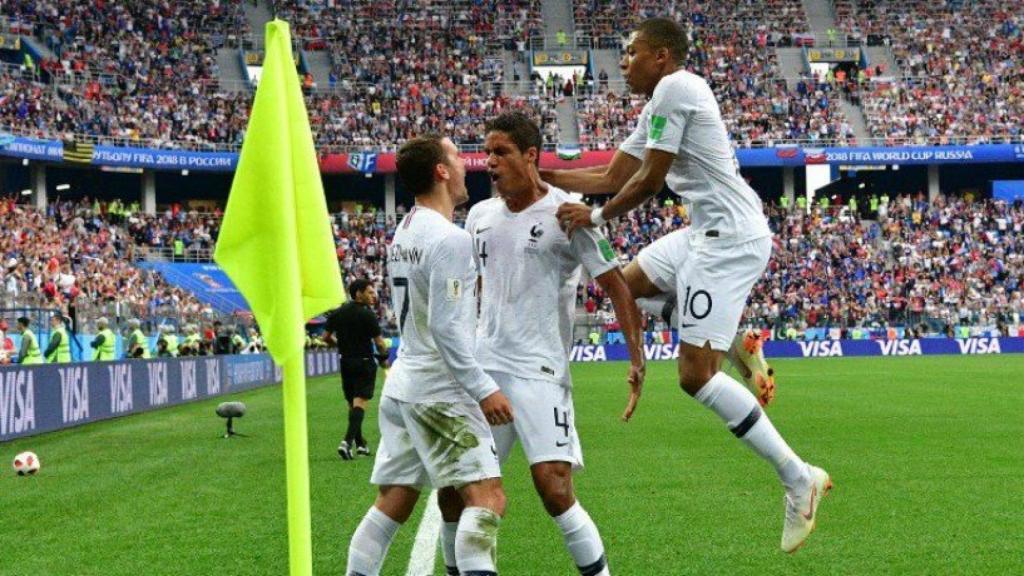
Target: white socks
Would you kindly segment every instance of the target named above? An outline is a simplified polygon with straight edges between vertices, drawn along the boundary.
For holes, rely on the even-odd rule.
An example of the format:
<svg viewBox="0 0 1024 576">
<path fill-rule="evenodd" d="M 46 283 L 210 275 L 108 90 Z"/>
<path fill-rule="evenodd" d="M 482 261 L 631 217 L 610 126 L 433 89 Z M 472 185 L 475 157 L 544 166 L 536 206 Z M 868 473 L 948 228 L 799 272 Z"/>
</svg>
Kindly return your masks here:
<svg viewBox="0 0 1024 576">
<path fill-rule="evenodd" d="M 456 558 L 455 547 L 458 522 L 444 522 L 442 530 L 442 539 L 443 555 L 447 576 L 459 576 L 459 572 Z"/>
<path fill-rule="evenodd" d="M 577 501 L 569 510 L 553 519 L 562 531 L 565 543 L 582 576 L 609 576 L 603 544 L 596 526 L 586 511 Z"/>
<path fill-rule="evenodd" d="M 455 554 L 458 568 L 463 575 L 482 576 L 496 576 L 496 554 L 497 534 L 501 519 L 496 513 L 486 508 L 478 507 L 466 507 L 463 512 L 458 523 L 455 539 Z"/>
<path fill-rule="evenodd" d="M 400 525 L 375 507 L 371 506 L 353 535 L 350 545 L 346 572 L 347 576 L 378 576 L 384 559 L 391 542 Z"/>
<path fill-rule="evenodd" d="M 723 372 L 718 372 L 696 394 L 695 399 L 718 415 L 727 425 L 731 431 L 756 453 L 771 464 L 775 468 L 787 490 L 803 488 L 810 480 L 809 472 L 806 465 L 785 442 L 763 412 L 753 394 L 744 386 Z"/>
</svg>

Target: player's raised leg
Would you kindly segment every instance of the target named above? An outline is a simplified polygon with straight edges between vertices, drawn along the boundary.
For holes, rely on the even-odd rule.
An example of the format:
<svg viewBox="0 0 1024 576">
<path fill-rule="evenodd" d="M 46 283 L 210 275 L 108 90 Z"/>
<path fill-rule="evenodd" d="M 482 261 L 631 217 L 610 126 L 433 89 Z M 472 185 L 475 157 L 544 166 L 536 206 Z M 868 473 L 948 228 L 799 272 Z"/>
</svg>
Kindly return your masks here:
<svg viewBox="0 0 1024 576">
<path fill-rule="evenodd" d="M 753 331 L 738 332 L 726 357 L 736 368 L 747 387 L 755 394 L 761 406 L 767 406 L 774 399 L 776 390 L 774 370 L 765 359 L 763 352 L 763 343 Z M 660 318 L 669 326 L 679 326 L 678 299 L 674 288 L 662 289 L 649 278 L 639 264 L 638 260 L 634 260 L 623 269 L 624 276 L 632 294 L 640 308 L 650 314 Z"/>
<path fill-rule="evenodd" d="M 804 462 L 783 439 L 749 390 L 720 369 L 724 352 L 712 349 L 709 343 L 703 348 L 682 342 L 680 347 L 679 366 L 680 384 L 685 391 L 721 418 L 732 433 L 759 456 L 774 467 L 785 489 L 786 508 L 782 547 L 785 552 L 793 552 L 800 546 L 814 528 L 818 501 L 832 486 L 827 473 Z"/>
</svg>

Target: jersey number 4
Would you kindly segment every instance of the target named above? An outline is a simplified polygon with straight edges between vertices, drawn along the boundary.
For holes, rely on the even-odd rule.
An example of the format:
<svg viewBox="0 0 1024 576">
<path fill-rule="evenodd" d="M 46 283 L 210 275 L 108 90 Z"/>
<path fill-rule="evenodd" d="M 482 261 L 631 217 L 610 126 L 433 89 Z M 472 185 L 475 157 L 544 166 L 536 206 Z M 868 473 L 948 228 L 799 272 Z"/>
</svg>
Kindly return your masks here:
<svg viewBox="0 0 1024 576">
<path fill-rule="evenodd" d="M 476 245 L 478 253 L 478 257 L 480 261 L 482 267 L 486 267 L 487 260 L 488 256 L 486 249 L 486 241 L 481 241 L 478 237 L 476 240 Z"/>
<path fill-rule="evenodd" d="M 404 277 L 395 277 L 392 279 L 395 292 L 396 301 L 399 299 L 399 290 L 401 291 L 400 300 L 401 298 L 401 303 L 399 319 L 399 331 L 404 335 L 404 328 L 409 306 L 408 279 Z"/>
</svg>

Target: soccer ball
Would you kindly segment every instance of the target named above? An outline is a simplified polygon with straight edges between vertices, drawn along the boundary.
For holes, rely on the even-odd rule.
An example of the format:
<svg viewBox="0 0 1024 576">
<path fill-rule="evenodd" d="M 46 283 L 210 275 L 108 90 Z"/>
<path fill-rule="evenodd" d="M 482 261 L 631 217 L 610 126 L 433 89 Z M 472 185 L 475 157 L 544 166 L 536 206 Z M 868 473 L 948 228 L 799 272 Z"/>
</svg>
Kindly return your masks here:
<svg viewBox="0 0 1024 576">
<path fill-rule="evenodd" d="M 40 469 L 40 462 L 38 457 L 35 453 L 28 451 L 17 454 L 13 462 L 13 467 L 19 476 L 30 475 L 35 474 Z"/>
</svg>

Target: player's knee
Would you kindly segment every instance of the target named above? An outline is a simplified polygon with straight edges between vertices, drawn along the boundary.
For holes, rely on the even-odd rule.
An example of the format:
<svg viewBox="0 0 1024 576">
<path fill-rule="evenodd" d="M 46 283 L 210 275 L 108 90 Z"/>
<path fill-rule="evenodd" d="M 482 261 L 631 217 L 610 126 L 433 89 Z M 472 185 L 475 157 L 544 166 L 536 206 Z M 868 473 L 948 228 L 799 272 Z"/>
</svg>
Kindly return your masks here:
<svg viewBox="0 0 1024 576">
<path fill-rule="evenodd" d="M 489 509 L 500 516 L 504 516 L 507 502 L 506 497 L 500 478 L 492 478 L 464 486 L 456 496 L 458 503 L 458 513 L 453 516 L 456 520 L 461 513 L 463 507 L 480 507 Z M 444 508 L 442 508 L 442 515 L 448 521 Z M 449 512 L 455 512 L 454 504 Z M 440 493 L 439 494 L 439 505 L 441 504 Z"/>
<path fill-rule="evenodd" d="M 403 486 L 382 486 L 380 490 L 374 505 L 377 509 L 399 524 L 404 524 L 412 514 L 419 496 L 419 492 L 411 487 Z"/>
<path fill-rule="evenodd" d="M 710 348 L 697 348 L 682 343 L 678 366 L 678 373 L 680 386 L 689 396 L 694 396 L 720 370 L 720 361 Z"/>
<path fill-rule="evenodd" d="M 541 494 L 542 501 L 546 510 L 550 516 L 555 517 L 560 516 L 572 507 L 575 503 L 575 498 L 574 493 L 571 486 L 560 486 L 549 490 Z"/>
<path fill-rule="evenodd" d="M 541 498 L 546 510 L 552 517 L 559 516 L 572 507 L 575 503 L 575 497 L 571 473 L 571 466 L 567 463 L 547 463 L 535 466 L 533 471 L 535 486 Z"/>
<path fill-rule="evenodd" d="M 499 487 L 491 496 L 492 505 L 487 507 L 503 518 L 506 512 L 507 500 L 504 490 Z"/>
<path fill-rule="evenodd" d="M 484 492 L 477 506 L 489 509 L 499 516 L 504 517 L 506 510 L 507 500 L 503 488 L 499 487 L 491 488 Z"/>
</svg>

